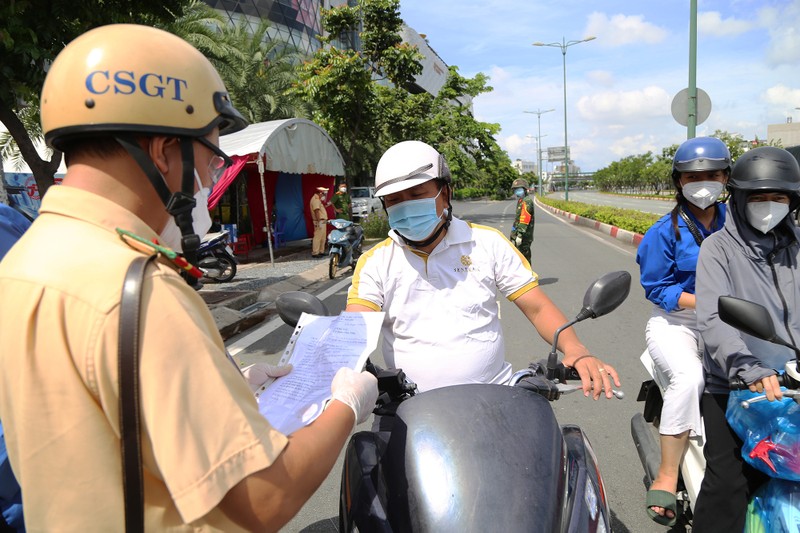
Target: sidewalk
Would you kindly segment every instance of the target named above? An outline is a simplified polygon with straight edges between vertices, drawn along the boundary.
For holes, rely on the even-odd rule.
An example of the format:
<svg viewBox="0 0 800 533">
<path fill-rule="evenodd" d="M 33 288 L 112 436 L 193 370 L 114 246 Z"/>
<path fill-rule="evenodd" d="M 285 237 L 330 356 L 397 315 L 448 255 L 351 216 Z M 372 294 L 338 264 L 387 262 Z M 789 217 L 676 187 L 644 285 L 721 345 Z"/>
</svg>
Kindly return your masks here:
<svg viewBox="0 0 800 533">
<path fill-rule="evenodd" d="M 318 258 L 311 258 L 311 238 L 298 241 L 291 241 L 273 251 L 273 265 L 270 261 L 269 248 L 254 248 L 245 256 L 236 256 L 239 261 L 236 277 L 229 283 L 217 283 L 203 279 L 203 286 L 198 292 L 210 309 L 223 339 L 227 339 L 258 324 L 276 314 L 275 300 L 279 294 L 289 291 L 306 290 L 319 283 L 328 279 L 329 255 Z M 348 266 L 337 274 L 337 279 L 349 275 L 350 269 Z M 364 241 L 365 250 L 378 240 L 377 239 Z"/>
</svg>

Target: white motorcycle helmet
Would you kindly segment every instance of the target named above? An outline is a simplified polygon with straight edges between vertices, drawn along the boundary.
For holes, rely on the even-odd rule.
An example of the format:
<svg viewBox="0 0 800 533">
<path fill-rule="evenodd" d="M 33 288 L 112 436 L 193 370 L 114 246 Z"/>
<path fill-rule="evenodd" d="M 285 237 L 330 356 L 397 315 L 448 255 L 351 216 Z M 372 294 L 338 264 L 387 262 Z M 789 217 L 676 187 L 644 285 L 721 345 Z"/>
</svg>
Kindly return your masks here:
<svg viewBox="0 0 800 533">
<path fill-rule="evenodd" d="M 433 179 L 441 179 L 449 186 L 451 182 L 451 174 L 443 156 L 431 146 L 423 142 L 414 140 L 400 142 L 387 150 L 380 159 L 376 169 L 375 196 L 381 198 L 387 195 L 402 191 Z"/>
</svg>

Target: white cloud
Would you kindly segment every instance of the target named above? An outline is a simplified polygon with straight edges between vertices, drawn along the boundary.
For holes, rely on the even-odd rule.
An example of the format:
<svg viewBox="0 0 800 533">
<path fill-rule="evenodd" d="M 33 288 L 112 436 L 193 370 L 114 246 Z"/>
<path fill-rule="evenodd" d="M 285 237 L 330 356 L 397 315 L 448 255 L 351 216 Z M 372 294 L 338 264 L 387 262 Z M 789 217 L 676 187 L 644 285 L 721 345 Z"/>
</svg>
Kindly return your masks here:
<svg viewBox="0 0 800 533">
<path fill-rule="evenodd" d="M 510 153 L 522 153 L 530 151 L 535 155 L 535 149 L 536 141 L 535 137 L 521 136 L 517 134 L 513 134 L 503 139 L 504 148 Z"/>
<path fill-rule="evenodd" d="M 792 110 L 800 104 L 800 89 L 793 89 L 782 84 L 777 85 L 769 88 L 762 94 L 762 98 L 768 103 L 784 109 Z"/>
<path fill-rule="evenodd" d="M 769 35 L 769 40 L 765 48 L 765 52 L 767 63 L 772 66 L 783 65 L 790 65 L 797 66 L 800 61 L 800 10 L 800 0 L 793 0 L 779 7 L 766 7 L 758 11 L 756 18 L 758 25 L 766 30 Z"/>
<path fill-rule="evenodd" d="M 750 22 L 736 19 L 732 17 L 723 20 L 720 13 L 716 11 L 698 13 L 698 34 L 705 34 L 717 37 L 726 37 L 739 35 L 750 30 L 754 25 Z"/>
<path fill-rule="evenodd" d="M 607 148 L 619 158 L 625 157 L 629 155 L 642 154 L 650 151 L 658 154 L 663 146 L 653 142 L 652 138 L 644 134 L 637 134 L 620 138 L 611 143 Z"/>
<path fill-rule="evenodd" d="M 650 117 L 658 117 L 667 115 L 670 109 L 671 97 L 663 88 L 656 86 L 649 86 L 640 90 L 628 91 L 607 91 L 581 97 L 577 105 L 581 117 L 590 121 L 618 123 Z"/>
<path fill-rule="evenodd" d="M 595 70 L 587 73 L 586 76 L 587 80 L 594 85 L 604 86 L 609 87 L 614 85 L 615 81 L 614 75 L 612 72 L 604 70 Z"/>
<path fill-rule="evenodd" d="M 597 36 L 602 43 L 607 46 L 621 46 L 630 44 L 641 43 L 653 44 L 661 42 L 669 35 L 666 30 L 644 20 L 642 15 L 629 15 L 617 14 L 610 17 L 603 13 L 595 12 L 588 16 L 586 35 Z"/>
</svg>

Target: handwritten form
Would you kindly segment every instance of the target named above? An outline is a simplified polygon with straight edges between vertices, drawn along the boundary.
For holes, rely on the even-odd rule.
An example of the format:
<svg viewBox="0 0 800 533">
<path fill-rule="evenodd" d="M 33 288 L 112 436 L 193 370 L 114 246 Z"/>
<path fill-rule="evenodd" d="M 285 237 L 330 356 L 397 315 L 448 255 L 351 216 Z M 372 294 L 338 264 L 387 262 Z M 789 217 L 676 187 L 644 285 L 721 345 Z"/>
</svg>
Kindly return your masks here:
<svg viewBox="0 0 800 533">
<path fill-rule="evenodd" d="M 312 422 L 320 415 L 331 396 L 330 389 L 335 373 L 344 366 L 360 372 L 371 353 L 376 350 L 385 313 L 381 312 L 343 312 L 338 316 L 319 316 L 303 313 L 280 360 L 280 364 L 292 363 L 293 369 L 288 375 L 266 384 L 256 393 L 259 409 L 273 427 L 282 433 L 288 435 Z"/>
</svg>

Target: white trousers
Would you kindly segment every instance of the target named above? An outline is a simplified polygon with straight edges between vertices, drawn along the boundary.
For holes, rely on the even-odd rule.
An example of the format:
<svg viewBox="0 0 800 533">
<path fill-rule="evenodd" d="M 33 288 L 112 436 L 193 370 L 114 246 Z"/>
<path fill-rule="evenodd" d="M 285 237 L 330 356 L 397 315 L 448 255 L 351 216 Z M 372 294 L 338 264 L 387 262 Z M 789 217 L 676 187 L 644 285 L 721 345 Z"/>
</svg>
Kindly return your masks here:
<svg viewBox="0 0 800 533">
<path fill-rule="evenodd" d="M 663 435 L 676 435 L 689 430 L 689 437 L 703 437 L 703 427 L 700 411 L 700 400 L 704 387 L 704 374 L 698 346 L 700 335 L 694 323 L 694 312 L 687 310 L 674 313 L 666 313 L 657 309 L 646 325 L 646 340 L 649 353 L 659 371 L 668 379 L 669 383 L 664 393 L 659 432 Z"/>
</svg>

